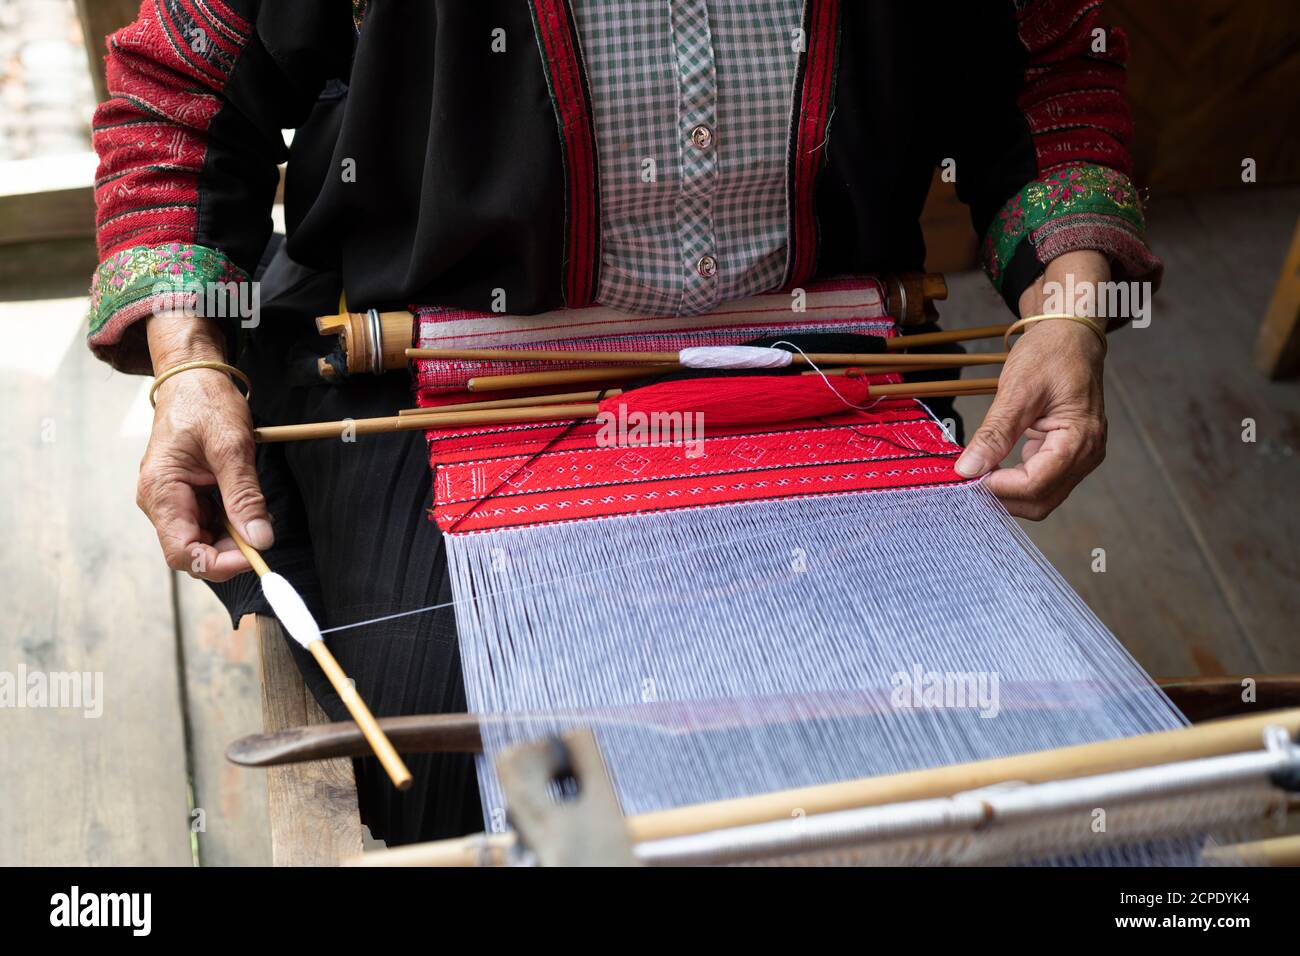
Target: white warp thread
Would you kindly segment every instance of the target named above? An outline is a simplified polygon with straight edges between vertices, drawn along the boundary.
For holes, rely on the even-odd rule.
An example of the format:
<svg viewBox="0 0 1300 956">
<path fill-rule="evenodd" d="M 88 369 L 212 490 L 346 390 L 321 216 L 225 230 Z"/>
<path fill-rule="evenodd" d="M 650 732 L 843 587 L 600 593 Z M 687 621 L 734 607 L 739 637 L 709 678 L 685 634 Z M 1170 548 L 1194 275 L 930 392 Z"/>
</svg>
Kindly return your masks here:
<svg viewBox="0 0 1300 956">
<path fill-rule="evenodd" d="M 773 500 L 452 536 L 446 539 L 468 702 L 474 712 L 516 716 L 485 725 L 479 777 L 488 827 L 505 818 L 491 759 L 511 744 L 578 726 L 593 727 L 626 814 L 1175 728 L 1186 722 L 980 483 L 955 486 Z M 901 707 L 891 701 L 900 674 L 997 675 L 1000 699 L 994 717 L 968 706 Z M 1071 862 L 1176 863 L 1195 860 L 1195 841 L 1175 841 L 1090 853 Z M 534 716 L 565 711 L 586 717 Z"/>
<path fill-rule="evenodd" d="M 788 367 L 792 361 L 792 353 L 780 349 L 750 346 L 709 346 L 682 349 L 679 354 L 679 362 L 683 367 L 695 369 L 776 369 Z"/>
</svg>

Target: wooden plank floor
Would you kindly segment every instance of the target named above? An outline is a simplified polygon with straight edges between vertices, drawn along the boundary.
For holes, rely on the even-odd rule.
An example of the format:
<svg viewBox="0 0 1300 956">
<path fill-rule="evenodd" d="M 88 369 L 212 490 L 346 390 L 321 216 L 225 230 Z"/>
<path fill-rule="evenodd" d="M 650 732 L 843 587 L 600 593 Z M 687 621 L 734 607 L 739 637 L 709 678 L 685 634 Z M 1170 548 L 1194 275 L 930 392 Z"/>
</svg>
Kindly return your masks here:
<svg viewBox="0 0 1300 956">
<path fill-rule="evenodd" d="M 0 553 L 0 671 L 83 672 L 103 674 L 103 716 L 91 719 L 69 709 L 0 709 L 0 865 L 39 863 L 214 865 L 269 862 L 266 777 L 226 765 L 221 754 L 230 738 L 261 729 L 256 638 L 250 627 L 235 632 L 203 585 L 168 574 L 157 555 L 154 535 L 133 504 L 135 473 L 149 423 L 140 380 L 113 373 L 90 357 L 80 339 L 84 299 L 0 302 L 0 330 L 9 346 L 0 359 Z M 1151 672 L 1165 674 L 1300 670 L 1295 622 L 1300 616 L 1300 513 L 1292 499 L 1300 483 L 1300 383 L 1266 383 L 1250 365 L 1254 334 L 1300 210 L 1300 190 L 1259 190 L 1168 203 L 1151 211 L 1153 241 L 1169 268 L 1150 328 L 1117 333 L 1106 369 L 1110 443 L 1107 461 L 1049 521 L 1026 528 L 1060 571 Z M 953 275 L 943 322 L 951 327 L 1005 321 L 1004 308 L 980 274 Z M 977 423 L 988 398 L 962 401 L 969 425 Z M 1258 441 L 1241 442 L 1242 420 L 1257 420 Z M 1091 570 L 1096 548 L 1106 549 L 1106 572 Z"/>
<path fill-rule="evenodd" d="M 1166 274 L 1147 329 L 1124 329 L 1113 335 L 1106 370 L 1106 397 L 1110 428 L 1107 460 L 1047 522 L 1025 526 L 1039 547 L 1147 669 L 1156 674 L 1300 671 L 1300 510 L 1293 499 L 1300 486 L 1300 382 L 1268 382 L 1253 368 L 1254 338 L 1300 211 L 1300 189 L 1257 189 L 1166 202 L 1149 210 L 1151 244 L 1166 261 Z M 978 274 L 952 277 L 950 298 L 941 311 L 945 325 L 954 327 L 1004 321 L 1005 308 Z M 991 399 L 963 399 L 958 406 L 971 422 L 979 422 Z M 1106 573 L 1092 571 L 1092 551 L 1106 549 Z M 1257 422 L 1257 442 L 1241 440 L 1246 417 Z"/>
</svg>

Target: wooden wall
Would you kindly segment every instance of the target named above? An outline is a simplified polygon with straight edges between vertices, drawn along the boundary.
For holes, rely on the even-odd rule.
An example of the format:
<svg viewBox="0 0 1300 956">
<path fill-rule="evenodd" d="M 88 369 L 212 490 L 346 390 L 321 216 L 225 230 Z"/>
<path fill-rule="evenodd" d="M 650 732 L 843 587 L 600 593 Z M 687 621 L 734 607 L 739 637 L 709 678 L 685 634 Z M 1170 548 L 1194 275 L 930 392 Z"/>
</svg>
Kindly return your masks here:
<svg viewBox="0 0 1300 956">
<path fill-rule="evenodd" d="M 1133 142 L 1134 179 L 1149 198 L 1251 187 L 1242 181 L 1242 159 L 1255 159 L 1257 185 L 1300 183 L 1300 3 L 1295 0 L 1105 0 L 1103 22 L 1124 29 L 1129 39 L 1128 91 L 1135 127 Z M 928 249 L 927 270 L 956 271 L 976 265 L 974 236 L 951 187 L 936 180 L 923 219 Z"/>
<path fill-rule="evenodd" d="M 1242 187 L 1242 159 L 1249 157 L 1256 160 L 1258 184 L 1300 183 L 1300 4 L 1293 0 L 1108 0 L 1104 9 L 1107 22 L 1126 30 L 1130 44 L 1129 97 L 1136 128 L 1133 145 L 1136 179 L 1155 196 Z"/>
</svg>

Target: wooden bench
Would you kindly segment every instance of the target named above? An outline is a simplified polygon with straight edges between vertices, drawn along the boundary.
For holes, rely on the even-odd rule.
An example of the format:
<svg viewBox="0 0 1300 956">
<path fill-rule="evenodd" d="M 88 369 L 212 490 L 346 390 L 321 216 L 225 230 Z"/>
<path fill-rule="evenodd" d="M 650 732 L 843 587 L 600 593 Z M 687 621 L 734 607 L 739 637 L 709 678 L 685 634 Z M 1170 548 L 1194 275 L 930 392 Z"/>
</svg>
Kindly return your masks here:
<svg viewBox="0 0 1300 956">
<path fill-rule="evenodd" d="M 335 759 L 268 768 L 267 773 L 272 860 L 275 866 L 335 866 L 362 853 L 364 841 L 351 760 Z M 258 616 L 255 621 L 259 650 L 264 732 L 270 733 L 312 723 L 326 723 L 328 719 L 305 686 L 280 627 L 274 618 Z"/>
</svg>

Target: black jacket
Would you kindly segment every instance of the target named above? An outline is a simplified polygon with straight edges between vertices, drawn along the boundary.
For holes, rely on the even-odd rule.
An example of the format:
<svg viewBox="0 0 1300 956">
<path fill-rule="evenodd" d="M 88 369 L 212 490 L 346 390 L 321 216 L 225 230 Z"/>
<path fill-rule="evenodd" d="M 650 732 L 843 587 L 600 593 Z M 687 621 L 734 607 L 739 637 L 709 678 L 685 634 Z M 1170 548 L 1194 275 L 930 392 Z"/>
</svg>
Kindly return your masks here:
<svg viewBox="0 0 1300 956">
<path fill-rule="evenodd" d="M 578 176 L 572 136 L 584 120 L 565 122 L 552 50 L 567 5 L 551 0 L 291 1 L 147 0 L 140 21 L 109 38 L 109 99 L 95 115 L 95 142 L 103 160 L 97 189 L 102 264 L 92 290 L 91 345 L 120 368 L 148 370 L 140 324 L 143 284 L 250 274 L 268 241 L 277 163 L 286 162 L 287 250 L 299 264 L 340 274 L 353 308 L 431 303 L 489 310 L 493 289 L 505 289 L 513 312 L 527 314 L 585 302 L 593 286 L 598 252 L 598 228 L 574 217 L 599 218 L 595 176 Z M 810 52 L 801 59 L 801 83 L 811 83 L 810 56 L 829 56 L 828 119 L 808 189 L 810 276 L 919 270 L 925 255 L 918 219 L 935 168 L 947 161 L 982 241 L 985 265 L 1012 306 L 1049 258 L 1074 248 L 1101 248 L 1131 277 L 1150 275 L 1159 268 L 1141 240 L 1141 214 L 1127 173 L 1129 121 L 1122 97 L 1124 37 L 1097 26 L 1098 4 L 1084 0 L 928 3 L 807 1 Z M 490 38 L 504 28 L 507 51 L 495 53 Z M 297 130 L 288 148 L 280 129 Z"/>
</svg>

